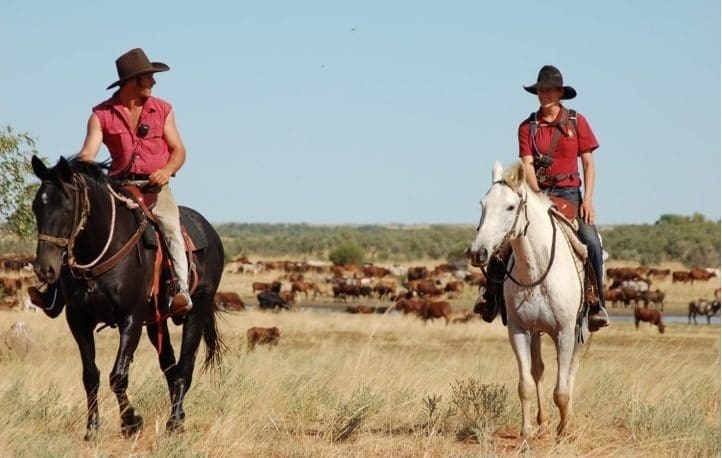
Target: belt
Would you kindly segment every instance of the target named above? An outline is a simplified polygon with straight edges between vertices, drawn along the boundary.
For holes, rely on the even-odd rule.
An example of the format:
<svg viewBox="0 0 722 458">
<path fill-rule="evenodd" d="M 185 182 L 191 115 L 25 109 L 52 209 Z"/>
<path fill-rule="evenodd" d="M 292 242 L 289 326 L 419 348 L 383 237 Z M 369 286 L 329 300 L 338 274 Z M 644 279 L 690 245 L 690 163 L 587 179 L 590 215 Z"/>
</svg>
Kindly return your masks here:
<svg viewBox="0 0 722 458">
<path fill-rule="evenodd" d="M 148 174 L 143 174 L 129 173 L 121 176 L 122 181 L 123 180 L 134 181 L 148 181 L 150 175 Z"/>
</svg>

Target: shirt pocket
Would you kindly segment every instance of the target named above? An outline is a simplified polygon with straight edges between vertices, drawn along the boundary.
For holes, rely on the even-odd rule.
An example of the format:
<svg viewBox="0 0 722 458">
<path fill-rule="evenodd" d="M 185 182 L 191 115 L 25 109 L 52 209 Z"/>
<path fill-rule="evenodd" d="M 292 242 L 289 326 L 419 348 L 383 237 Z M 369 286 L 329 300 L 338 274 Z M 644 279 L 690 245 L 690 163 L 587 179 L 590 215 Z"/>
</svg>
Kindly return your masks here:
<svg viewBox="0 0 722 458">
<path fill-rule="evenodd" d="M 116 127 L 109 127 L 104 134 L 104 142 L 111 152 L 123 152 L 132 151 L 134 143 L 131 133 L 124 127 L 118 126 Z"/>
</svg>

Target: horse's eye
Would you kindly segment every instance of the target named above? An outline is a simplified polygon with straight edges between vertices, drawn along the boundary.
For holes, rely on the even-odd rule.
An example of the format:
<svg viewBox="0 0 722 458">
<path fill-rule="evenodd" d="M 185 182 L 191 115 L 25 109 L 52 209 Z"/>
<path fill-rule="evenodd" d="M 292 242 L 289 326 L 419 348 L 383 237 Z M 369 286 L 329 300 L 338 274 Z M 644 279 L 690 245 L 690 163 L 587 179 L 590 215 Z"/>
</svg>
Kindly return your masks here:
<svg viewBox="0 0 722 458">
<path fill-rule="evenodd" d="M 514 206 L 513 205 L 509 205 L 507 208 L 507 211 L 511 211 L 514 210 Z"/>
</svg>

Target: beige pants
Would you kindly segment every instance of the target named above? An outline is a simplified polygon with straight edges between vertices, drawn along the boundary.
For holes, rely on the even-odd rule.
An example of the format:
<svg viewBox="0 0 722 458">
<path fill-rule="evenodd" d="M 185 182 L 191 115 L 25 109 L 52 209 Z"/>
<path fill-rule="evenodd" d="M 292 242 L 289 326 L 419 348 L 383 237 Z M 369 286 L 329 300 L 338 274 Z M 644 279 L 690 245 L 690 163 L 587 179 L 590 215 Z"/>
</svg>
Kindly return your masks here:
<svg viewBox="0 0 722 458">
<path fill-rule="evenodd" d="M 182 288 L 188 288 L 188 262 L 186 254 L 181 230 L 179 210 L 176 202 L 169 185 L 167 184 L 163 186 L 158 194 L 156 204 L 152 211 L 158 222 L 168 245 L 169 252 L 176 278 L 179 281 Z"/>
</svg>

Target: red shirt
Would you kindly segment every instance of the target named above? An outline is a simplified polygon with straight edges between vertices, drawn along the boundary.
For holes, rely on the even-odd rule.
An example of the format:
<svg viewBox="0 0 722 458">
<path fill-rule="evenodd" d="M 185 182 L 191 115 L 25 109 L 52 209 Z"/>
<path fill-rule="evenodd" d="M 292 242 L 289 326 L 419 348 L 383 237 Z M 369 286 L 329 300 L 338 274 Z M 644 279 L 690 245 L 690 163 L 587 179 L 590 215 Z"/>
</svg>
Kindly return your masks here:
<svg viewBox="0 0 722 458">
<path fill-rule="evenodd" d="M 109 150 L 111 157 L 111 168 L 108 175 L 115 175 L 124 170 L 133 159 L 133 163 L 126 173 L 149 174 L 166 165 L 170 157 L 170 151 L 163 135 L 165 121 L 172 108 L 170 104 L 161 99 L 150 96 L 144 103 L 139 120 L 137 125 L 145 124 L 149 126 L 147 134 L 142 137 L 138 136 L 137 129 L 133 129 L 128 118 L 126 109 L 120 105 L 119 99 L 114 96 L 94 107 L 93 111 L 99 119 L 103 135 L 103 142 Z"/>
<path fill-rule="evenodd" d="M 550 153 L 554 164 L 546 171 L 547 176 L 563 175 L 577 173 L 573 178 L 566 178 L 553 185 L 557 187 L 581 187 L 581 179 L 579 175 L 578 158 L 582 152 L 595 150 L 599 145 L 594 134 L 585 118 L 577 112 L 576 133 L 567 125 L 567 133 L 560 135 L 555 151 Z M 541 111 L 538 111 L 537 116 L 539 124 L 536 130 L 535 143 L 539 153 L 546 156 L 555 130 L 560 130 L 559 126 L 546 125 L 541 122 Z M 519 157 L 529 156 L 533 155 L 530 133 L 530 122 L 527 117 L 520 125 L 518 129 Z M 563 114 L 561 109 L 553 122 L 558 122 Z"/>
</svg>

